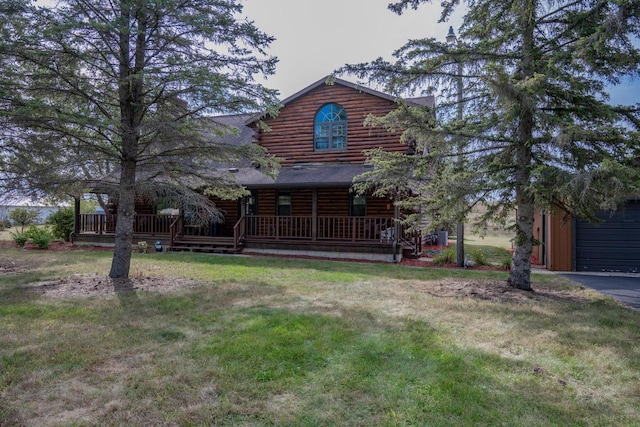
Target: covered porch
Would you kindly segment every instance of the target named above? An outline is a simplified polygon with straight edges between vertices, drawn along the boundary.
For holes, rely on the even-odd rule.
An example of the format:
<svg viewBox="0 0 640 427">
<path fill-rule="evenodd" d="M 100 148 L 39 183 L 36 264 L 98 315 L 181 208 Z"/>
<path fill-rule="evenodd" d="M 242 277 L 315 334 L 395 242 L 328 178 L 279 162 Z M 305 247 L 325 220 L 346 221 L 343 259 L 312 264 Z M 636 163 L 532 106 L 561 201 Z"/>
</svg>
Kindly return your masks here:
<svg viewBox="0 0 640 427">
<path fill-rule="evenodd" d="M 195 237 L 213 242 L 221 238 L 233 237 L 237 244 L 241 245 L 248 241 L 265 240 L 274 241 L 309 241 L 313 242 L 321 240 L 337 242 L 363 242 L 389 244 L 395 240 L 396 232 L 395 222 L 392 217 L 306 216 L 278 216 L 270 215 L 264 216 L 252 215 L 242 216 L 233 227 L 233 233 L 229 235 L 222 235 L 212 232 L 212 225 L 186 225 L 181 215 L 155 215 L 146 214 L 135 216 L 133 228 L 134 232 L 134 239 L 155 238 L 165 241 L 171 246 L 181 240 Z M 106 237 L 105 241 L 114 237 L 118 219 L 116 214 L 78 214 L 73 237 Z"/>
<path fill-rule="evenodd" d="M 252 175 L 258 171 L 253 171 L 245 177 L 240 170 L 238 178 L 250 191 L 249 195 L 239 200 L 213 200 L 225 220 L 221 221 L 194 222 L 189 220 L 188 208 L 173 207 L 178 215 L 162 215 L 158 207 L 137 205 L 134 226 L 134 242 L 143 241 L 150 243 L 160 240 L 165 248 L 172 250 L 194 250 L 250 253 L 255 252 L 307 255 L 325 257 L 374 259 L 392 262 L 399 261 L 403 255 L 415 255 L 421 252 L 421 241 L 417 233 L 409 233 L 399 223 L 400 212 L 391 198 L 357 194 L 350 190 L 354 177 L 370 168 L 365 165 L 337 165 L 315 164 L 284 167 L 276 180 L 260 180 Z M 77 210 L 74 242 L 113 244 L 117 216 L 111 212 L 104 214 L 82 214 Z"/>
<path fill-rule="evenodd" d="M 421 243 L 419 237 L 407 235 L 390 217 L 341 217 L 321 216 L 316 218 L 309 216 L 284 217 L 274 216 L 243 216 L 234 224 L 232 235 L 210 235 L 209 227 L 196 228 L 184 226 L 182 216 L 150 215 L 135 215 L 133 244 L 145 241 L 151 249 L 156 241 L 160 241 L 164 251 L 195 251 L 221 253 L 243 253 L 297 255 L 349 259 L 362 259 L 395 262 L 401 259 L 405 250 Z M 81 244 L 110 246 L 114 244 L 116 216 L 103 214 L 80 214 L 77 221 L 78 229 L 73 236 L 73 244 Z"/>
</svg>

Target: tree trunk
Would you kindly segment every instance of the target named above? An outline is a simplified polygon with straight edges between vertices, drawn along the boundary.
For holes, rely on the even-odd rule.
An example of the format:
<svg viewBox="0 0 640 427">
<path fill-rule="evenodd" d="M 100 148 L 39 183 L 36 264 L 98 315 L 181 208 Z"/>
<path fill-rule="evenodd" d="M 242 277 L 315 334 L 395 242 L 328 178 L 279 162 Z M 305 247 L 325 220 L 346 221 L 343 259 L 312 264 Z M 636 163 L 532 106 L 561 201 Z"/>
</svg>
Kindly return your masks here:
<svg viewBox="0 0 640 427">
<path fill-rule="evenodd" d="M 530 96 L 524 90 L 525 85 L 521 85 L 520 90 L 524 92 L 518 100 L 518 128 L 517 133 L 518 143 L 515 153 L 515 183 L 517 214 L 515 246 L 508 283 L 515 288 L 525 290 L 531 290 L 530 276 L 531 272 L 531 259 L 533 244 L 534 199 L 529 192 L 531 184 L 530 168 L 532 160 L 532 146 L 534 123 L 534 113 L 528 98 Z M 520 62 L 520 74 L 517 78 L 525 82 L 534 76 L 534 53 L 535 1 L 527 0 L 521 0 L 520 17 L 522 32 L 522 58 Z"/>
<path fill-rule="evenodd" d="M 525 191 L 521 189 L 518 196 L 517 209 L 516 230 L 515 248 L 508 280 L 508 283 L 515 288 L 525 290 L 532 290 L 530 281 L 531 267 L 531 259 L 533 244 L 533 228 L 534 206 L 530 196 L 523 194 Z"/>
<path fill-rule="evenodd" d="M 117 219 L 115 243 L 114 253 L 109 277 L 114 278 L 127 278 L 129 275 L 132 250 L 133 228 L 135 213 L 135 171 L 136 167 L 135 162 L 129 161 L 127 162 L 122 162 L 122 169 L 120 183 L 120 191 L 117 212 Z"/>
<path fill-rule="evenodd" d="M 464 267 L 465 250 L 464 247 L 464 223 L 458 222 L 456 228 L 456 259 L 458 267 Z M 443 244 L 440 241 L 439 244 Z"/>
<path fill-rule="evenodd" d="M 110 274 L 110 278 L 127 278 L 129 274 L 132 250 L 133 230 L 135 211 L 136 183 L 136 173 L 140 128 L 144 114 L 143 75 L 142 71 L 144 67 L 146 35 L 146 18 L 142 9 L 135 9 L 131 2 L 122 1 L 121 6 L 121 14 L 122 22 L 129 24 L 132 20 L 132 13 L 136 13 L 137 21 L 137 33 L 133 55 L 131 55 L 131 41 L 129 28 L 121 29 L 119 44 L 120 49 L 119 68 L 119 89 L 121 148 L 119 196 L 114 254 Z"/>
</svg>

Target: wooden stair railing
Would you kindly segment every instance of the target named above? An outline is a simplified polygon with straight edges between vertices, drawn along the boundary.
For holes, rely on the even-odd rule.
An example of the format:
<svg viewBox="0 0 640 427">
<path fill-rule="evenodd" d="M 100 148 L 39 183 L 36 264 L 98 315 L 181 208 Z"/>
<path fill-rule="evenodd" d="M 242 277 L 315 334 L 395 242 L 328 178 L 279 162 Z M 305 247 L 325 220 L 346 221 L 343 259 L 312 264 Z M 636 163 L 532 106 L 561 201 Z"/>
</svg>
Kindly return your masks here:
<svg viewBox="0 0 640 427">
<path fill-rule="evenodd" d="M 238 248 L 240 240 L 245 238 L 245 216 L 243 215 L 237 222 L 234 226 L 233 231 L 234 229 L 234 247 L 233 245 L 234 250 L 238 250 Z"/>
<path fill-rule="evenodd" d="M 170 224 L 169 231 L 169 250 L 173 249 L 176 238 L 180 234 L 179 230 L 181 230 L 181 222 L 182 218 L 183 217 L 179 216 L 175 218 L 175 220 Z M 177 226 L 180 225 L 180 227 Z"/>
</svg>

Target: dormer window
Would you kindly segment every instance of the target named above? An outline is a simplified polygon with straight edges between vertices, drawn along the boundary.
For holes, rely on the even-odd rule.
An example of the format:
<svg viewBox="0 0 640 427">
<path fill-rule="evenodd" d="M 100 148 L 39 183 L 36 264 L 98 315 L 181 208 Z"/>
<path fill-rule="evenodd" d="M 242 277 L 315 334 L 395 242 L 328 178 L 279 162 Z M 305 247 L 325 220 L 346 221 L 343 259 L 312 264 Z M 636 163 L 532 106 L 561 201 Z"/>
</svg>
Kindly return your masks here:
<svg viewBox="0 0 640 427">
<path fill-rule="evenodd" d="M 314 147 L 316 151 L 335 150 L 345 150 L 347 147 L 347 114 L 343 107 L 334 103 L 324 105 L 316 114 L 315 120 Z"/>
</svg>

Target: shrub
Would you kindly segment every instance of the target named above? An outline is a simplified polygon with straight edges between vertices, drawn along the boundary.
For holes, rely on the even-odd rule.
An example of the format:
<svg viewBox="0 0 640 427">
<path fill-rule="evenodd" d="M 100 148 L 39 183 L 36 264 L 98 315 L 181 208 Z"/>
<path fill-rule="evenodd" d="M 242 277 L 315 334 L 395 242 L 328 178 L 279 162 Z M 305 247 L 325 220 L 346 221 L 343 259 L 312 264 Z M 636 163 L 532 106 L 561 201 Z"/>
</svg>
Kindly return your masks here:
<svg viewBox="0 0 640 427">
<path fill-rule="evenodd" d="M 500 267 L 505 270 L 509 270 L 511 269 L 511 265 L 512 259 L 509 255 L 508 257 L 504 257 L 500 264 Z"/>
<path fill-rule="evenodd" d="M 66 241 L 70 241 L 70 235 L 73 231 L 74 223 L 74 209 L 70 207 L 62 208 L 49 216 L 47 220 L 47 224 L 51 225 L 51 231 L 54 237 Z"/>
<path fill-rule="evenodd" d="M 471 259 L 479 266 L 487 265 L 489 264 L 486 258 L 486 255 L 480 250 L 475 250 L 469 255 L 471 255 Z"/>
<path fill-rule="evenodd" d="M 36 209 L 17 208 L 12 210 L 9 214 L 9 218 L 17 225 L 21 225 L 21 233 L 23 233 L 25 226 L 35 224 L 37 220 L 40 215 L 40 211 Z"/>
<path fill-rule="evenodd" d="M 23 247 L 26 242 L 27 242 L 28 238 L 24 233 L 19 232 L 13 233 L 14 232 L 10 233 L 12 239 L 15 244 L 21 247 Z"/>
<path fill-rule="evenodd" d="M 433 262 L 436 264 L 449 264 L 456 263 L 456 253 L 454 249 L 450 248 L 445 250 L 436 256 L 434 257 Z"/>
<path fill-rule="evenodd" d="M 138 252 L 141 253 L 146 253 L 147 251 L 148 245 L 146 241 L 141 241 L 137 243 L 138 247 Z"/>
<path fill-rule="evenodd" d="M 12 227 L 12 225 L 11 221 L 7 218 L 4 218 L 6 219 L 2 220 L 5 229 L 8 229 Z"/>
<path fill-rule="evenodd" d="M 33 245 L 40 249 L 47 249 L 53 239 L 53 235 L 49 229 L 45 227 L 40 228 L 35 226 L 31 226 L 24 234 Z"/>
</svg>

